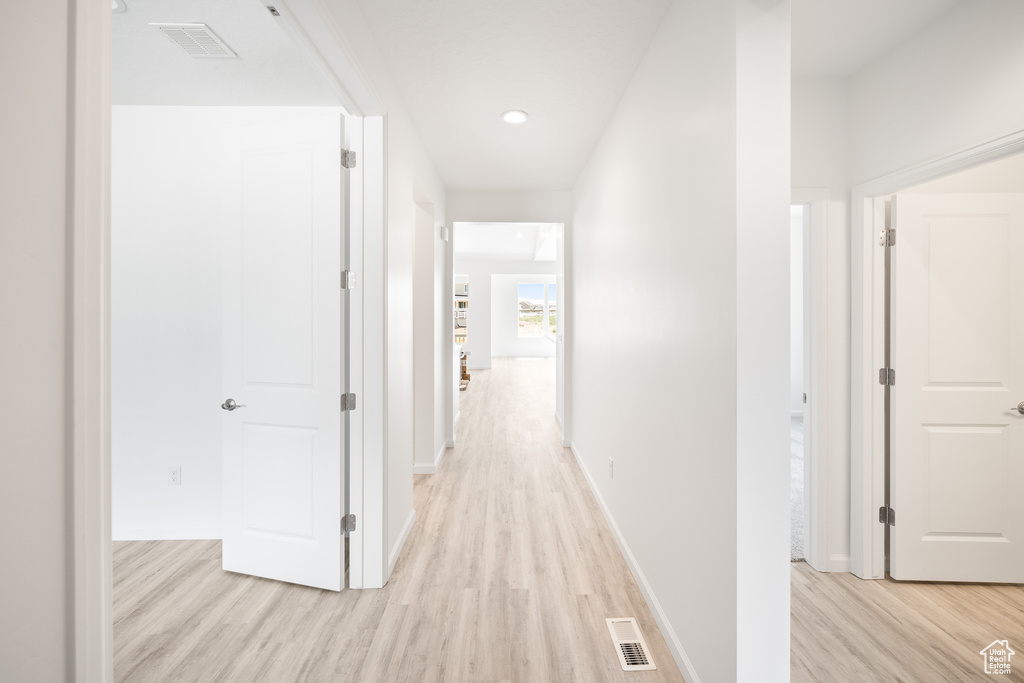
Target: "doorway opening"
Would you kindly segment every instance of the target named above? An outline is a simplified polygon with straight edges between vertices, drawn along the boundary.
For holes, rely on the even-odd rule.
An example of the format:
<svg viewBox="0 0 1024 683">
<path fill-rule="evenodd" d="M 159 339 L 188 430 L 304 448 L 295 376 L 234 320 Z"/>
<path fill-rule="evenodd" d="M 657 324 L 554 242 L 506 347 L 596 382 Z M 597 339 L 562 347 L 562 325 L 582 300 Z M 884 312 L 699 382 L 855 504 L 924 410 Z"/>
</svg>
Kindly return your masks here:
<svg viewBox="0 0 1024 683">
<path fill-rule="evenodd" d="M 552 375 L 552 411 L 560 426 L 564 419 L 564 336 L 565 315 L 564 225 L 560 223 L 481 223 L 455 222 L 453 226 L 453 299 L 448 304 L 452 313 L 452 340 L 460 369 L 455 375 L 454 408 L 452 413 L 458 421 L 461 403 L 473 400 L 474 379 L 483 379 L 498 363 L 509 370 Z"/>
<path fill-rule="evenodd" d="M 899 191 L 887 197 L 886 267 L 887 343 L 885 498 L 886 571 L 895 580 L 1024 583 L 1024 545 L 1018 540 L 1024 530 L 1024 505 L 1020 504 L 1019 487 L 1024 485 L 1024 472 L 1016 456 L 1024 449 L 1024 412 L 1017 407 L 1024 394 L 1024 373 L 1015 358 L 1015 350 L 1024 346 L 1024 315 L 1012 296 L 1015 271 L 1024 257 L 1024 155 L 1016 155 Z"/>
<path fill-rule="evenodd" d="M 790 517 L 790 560 L 796 562 L 805 560 L 805 500 L 804 461 L 805 449 L 804 442 L 805 408 L 807 400 L 807 388 L 805 382 L 808 373 L 805 338 L 805 330 L 808 326 L 805 320 L 805 312 L 810 313 L 806 305 L 804 247 L 806 230 L 809 226 L 809 212 L 803 204 L 791 205 L 790 238 L 790 408 L 790 472 L 791 476 Z"/>
<path fill-rule="evenodd" d="M 884 579 L 887 573 L 886 532 L 897 541 L 890 553 L 900 554 L 899 534 L 923 519 L 912 501 L 918 494 L 935 498 L 929 508 L 946 509 L 951 498 L 967 496 L 965 487 L 921 489 L 921 478 L 898 474 L 908 461 L 898 435 L 894 436 L 892 498 L 886 499 L 887 393 L 893 397 L 892 429 L 905 430 L 909 396 L 916 386 L 937 398 L 968 395 L 981 380 L 976 378 L 938 379 L 902 373 L 899 366 L 914 367 L 913 354 L 942 347 L 922 342 L 910 343 L 902 337 L 915 325 L 911 307 L 903 299 L 924 281 L 937 286 L 932 275 L 919 272 L 931 269 L 931 252 L 941 248 L 943 226 L 952 222 L 956 211 L 946 207 L 924 222 L 897 216 L 896 226 L 891 224 L 890 199 L 895 193 L 897 210 L 913 208 L 914 201 L 901 201 L 901 195 L 920 196 L 923 190 L 938 197 L 979 197 L 986 194 L 1014 194 L 1024 145 L 1024 132 L 1019 132 L 934 159 L 853 188 L 853 345 L 851 546 L 853 572 L 861 578 Z M 998 414 L 981 421 L 963 419 L 955 423 L 964 427 L 974 424 L 999 425 L 1000 438 L 1013 438 L 1017 426 L 1008 410 L 1012 400 Z M 892 349 L 886 343 L 887 284 L 886 260 L 894 260 L 893 280 Z M 991 270 L 972 283 L 947 283 L 943 287 L 953 299 L 966 295 L 979 282 L 990 280 L 998 270 Z M 968 355 L 950 352 L 947 359 L 935 359 L 934 368 L 960 366 L 966 373 Z M 1013 393 L 1012 378 L 1004 377 L 987 382 L 990 396 Z M 964 321 L 993 305 L 994 297 L 975 298 L 975 305 L 962 308 Z M 918 430 L 946 434 L 948 420 L 917 420 Z M 1009 212 L 987 209 L 969 214 L 991 221 L 1012 220 Z M 971 229 L 965 216 L 958 239 L 968 235 L 987 236 L 989 232 Z M 894 370 L 895 386 L 881 383 L 879 367 Z M 953 340 L 979 326 L 964 324 L 945 338 Z M 949 520 L 928 517 L 928 525 L 949 527 Z M 881 522 L 882 512 L 892 509 L 895 525 Z M 970 249 L 954 250 L 949 259 L 968 258 Z M 907 239 L 900 243 L 901 224 L 910 228 Z M 978 529 L 959 528 L 954 533 L 971 535 Z M 901 280 L 917 270 L 918 276 L 901 285 Z M 889 230 L 894 228 L 895 245 L 889 247 Z M 977 549 L 1000 545 L 977 541 Z M 971 510 L 965 498 L 957 510 Z M 930 303 L 925 310 L 930 320 L 934 307 Z M 949 535 L 949 528 L 928 531 Z M 921 234 L 929 246 L 921 252 Z M 945 479 L 937 471 L 936 485 Z M 966 486 L 971 481 L 952 477 Z M 932 330 L 932 321 L 921 329 Z M 1014 245 L 1005 244 L 1007 255 Z M 937 242 L 931 240 L 934 225 Z M 987 352 L 987 359 L 1000 356 Z M 999 240 L 1016 232 L 1006 232 Z"/>
<path fill-rule="evenodd" d="M 829 455 L 827 447 L 828 415 L 828 286 L 827 271 L 829 190 L 800 188 L 792 191 L 790 221 L 791 320 L 790 399 L 791 528 L 790 539 L 791 561 L 804 560 L 816 571 L 846 571 L 842 558 L 833 557 L 829 541 Z"/>
<path fill-rule="evenodd" d="M 345 298 L 337 278 L 346 265 L 346 170 L 339 161 L 347 115 L 329 84 L 266 6 L 237 0 L 216 4 L 159 1 L 134 3 L 114 16 L 111 129 L 111 446 L 115 672 L 119 676 L 154 656 L 152 644 L 133 637 L 134 614 L 159 619 L 159 609 L 141 609 L 153 595 L 175 592 L 178 581 L 215 561 L 222 590 L 230 591 L 250 580 L 244 574 L 337 591 L 345 586 L 345 549 L 339 527 L 345 505 L 345 427 L 338 403 L 346 389 Z M 207 35 L 215 35 L 222 56 L 196 55 Z M 200 29 L 195 25 L 167 27 L 194 14 L 205 19 Z"/>
<path fill-rule="evenodd" d="M 948 679 L 953 671 L 984 673 L 989 650 L 1024 637 L 1020 616 L 1024 608 L 1023 560 L 1018 543 L 1024 511 L 1018 491 L 1024 479 L 1018 457 L 1024 447 L 1024 417 L 1016 408 L 1024 385 L 1013 350 L 1024 345 L 1021 309 L 1013 300 L 1012 274 L 1024 255 L 1024 132 L 909 168 L 853 189 L 853 454 L 851 510 L 852 574 L 820 574 L 793 567 L 793 678 L 812 678 L 815 670 L 842 669 L 858 680 L 891 677 Z"/>
</svg>

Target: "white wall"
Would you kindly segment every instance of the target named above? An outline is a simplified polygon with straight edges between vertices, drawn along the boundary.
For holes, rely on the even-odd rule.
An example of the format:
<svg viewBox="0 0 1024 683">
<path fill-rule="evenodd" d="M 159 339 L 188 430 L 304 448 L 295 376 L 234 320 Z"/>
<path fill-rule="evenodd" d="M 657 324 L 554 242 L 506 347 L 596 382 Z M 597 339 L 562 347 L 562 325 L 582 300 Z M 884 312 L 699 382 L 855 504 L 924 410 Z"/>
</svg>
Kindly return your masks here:
<svg viewBox="0 0 1024 683">
<path fill-rule="evenodd" d="M 565 280 L 559 283 L 557 303 L 560 319 L 556 353 L 556 417 L 562 426 L 563 445 L 568 446 L 571 435 L 571 421 L 565 419 L 566 396 L 572 394 L 571 381 L 573 357 L 571 348 L 573 333 L 572 326 L 574 302 L 572 288 L 564 285 L 572 282 L 572 261 L 563 257 L 572 242 L 573 197 L 570 191 L 481 191 L 449 190 L 447 194 L 448 217 L 451 222 L 496 222 L 561 223 L 563 227 L 558 244 L 558 264 Z"/>
<path fill-rule="evenodd" d="M 827 459 L 829 486 L 827 494 L 828 522 L 828 570 L 849 571 L 850 562 L 850 218 L 848 162 L 849 146 L 848 97 L 846 80 L 797 78 L 792 82 L 792 187 L 797 188 L 823 188 L 828 189 L 827 226 L 812 226 L 812 229 L 825 230 L 827 242 L 827 313 L 826 332 L 829 360 L 826 379 L 828 388 L 827 449 L 818 456 Z"/>
<path fill-rule="evenodd" d="M 567 191 L 483 191 L 449 190 L 447 194 L 448 217 L 451 222 L 472 222 L 477 223 L 500 222 L 545 223 L 569 223 L 572 217 L 572 194 Z"/>
<path fill-rule="evenodd" d="M 440 223 L 435 223 L 433 231 L 433 289 L 434 295 L 433 306 L 434 358 L 433 406 L 434 449 L 438 454 L 447 446 L 454 433 L 447 419 L 447 395 L 451 395 L 451 356 L 447 342 L 452 337 L 453 327 L 451 316 L 453 291 L 450 267 L 451 261 L 448 256 L 450 242 L 443 241 L 440 236 Z"/>
<path fill-rule="evenodd" d="M 445 398 L 444 394 L 449 385 L 445 380 L 444 362 L 445 342 L 442 332 L 447 324 L 443 305 L 445 289 L 445 244 L 440 235 L 440 227 L 434 220 L 432 204 L 418 205 L 416 207 L 414 285 L 415 445 L 414 450 L 414 471 L 418 473 L 433 473 L 440 461 L 447 438 L 444 424 Z"/>
<path fill-rule="evenodd" d="M 803 284 L 804 280 L 803 265 L 803 227 L 804 215 L 803 206 L 795 206 L 792 210 L 790 225 L 790 394 L 790 410 L 793 415 L 803 414 L 804 358 L 803 338 L 804 332 L 803 318 L 804 314 Z"/>
<path fill-rule="evenodd" d="M 1016 29 L 1024 22 L 1024 5 L 1012 0 L 973 0 L 958 5 L 848 79 L 794 79 L 793 86 L 792 187 L 830 189 L 828 209 L 828 386 L 829 570 L 847 571 L 849 567 L 850 543 L 850 239 L 850 187 L 896 170 L 1024 127 L 1024 94 L 1018 85 L 1024 78 L 1024 46 Z M 1013 191 L 1013 181 L 992 185 L 985 179 L 978 181 L 999 191 Z M 930 191 L 946 191 L 951 185 L 936 180 Z"/>
<path fill-rule="evenodd" d="M 222 146 L 223 132 L 230 127 L 326 113 L 326 108 L 116 106 L 112 112 L 111 245 L 112 491 L 113 536 L 114 540 L 220 538 L 222 506 L 222 352 L 222 265 L 224 164 Z M 168 486 L 168 467 L 182 466 L 181 485 Z"/>
<path fill-rule="evenodd" d="M 518 283 L 536 283 L 555 284 L 556 277 L 554 273 L 547 275 L 527 274 L 491 275 L 491 301 L 488 313 L 491 330 L 491 357 L 555 358 L 556 344 L 554 340 L 546 336 L 540 337 L 520 337 L 518 333 Z"/>
<path fill-rule="evenodd" d="M 573 438 L 575 450 L 618 535 L 685 676 L 704 680 L 789 680 L 788 455 L 788 230 L 789 176 L 788 3 L 764 3 L 775 15 L 752 4 L 702 0 L 674 3 L 620 103 L 576 187 L 572 240 L 574 309 Z M 607 387 L 626 387 L 626 402 L 607 401 Z M 607 310 L 631 310 L 630 319 L 608 324 Z M 609 476 L 608 458 L 615 458 L 614 479 Z"/>
<path fill-rule="evenodd" d="M 467 275 L 469 284 L 469 310 L 467 332 L 467 342 L 464 348 L 468 354 L 467 364 L 469 369 L 490 369 L 493 356 L 517 355 L 509 352 L 507 344 L 502 345 L 501 353 L 495 349 L 498 342 L 494 339 L 493 308 L 493 275 L 524 275 L 541 277 L 556 274 L 557 262 L 455 260 L 455 272 Z M 553 348 L 554 343 L 548 342 Z"/>
<path fill-rule="evenodd" d="M 433 206 L 415 206 L 413 287 L 414 397 L 414 468 L 432 466 L 436 450 L 433 446 L 433 422 L 435 335 L 434 325 Z"/>
<path fill-rule="evenodd" d="M 850 79 L 851 174 L 854 185 L 922 161 L 1024 128 L 1024 47 L 1020 29 L 1024 22 L 1024 4 L 1015 0 L 974 0 L 959 4 L 891 52 L 867 66 Z"/>
<path fill-rule="evenodd" d="M 369 88 L 380 110 L 363 113 L 386 115 L 387 256 L 386 427 L 385 515 L 386 559 L 389 569 L 396 562 L 413 516 L 414 397 L 413 297 L 414 233 L 416 204 L 432 203 L 435 224 L 446 224 L 445 189 L 425 150 L 356 0 L 335 0 L 321 5 L 346 45 L 346 53 L 357 63 L 359 74 Z"/>
<path fill-rule="evenodd" d="M 790 1 L 738 0 L 737 7 L 736 87 L 737 133 L 737 226 L 736 230 L 737 334 L 737 411 L 744 411 L 737 425 L 737 681 L 788 681 L 790 668 L 790 430 L 788 405 L 789 265 L 790 152 L 791 95 L 790 90 Z M 744 412 L 749 406 L 758 406 L 758 410 Z"/>
<path fill-rule="evenodd" d="M 0 29 L 0 89 L 5 94 L 0 119 L 4 132 L 0 142 L 0 206 L 4 207 L 0 239 L 0 454 L 5 473 L 0 482 L 0 537 L 3 541 L 0 575 L 0 680 L 54 683 L 66 681 L 66 573 L 67 551 L 65 441 L 71 434 L 65 422 L 67 396 L 65 319 L 67 296 L 65 287 L 66 173 L 68 2 L 48 0 L 42 2 L 5 4 L 5 21 Z"/>
<path fill-rule="evenodd" d="M 1019 154 L 907 189 L 907 193 L 935 194 L 956 193 L 1005 193 L 1024 192 L 1024 154 Z"/>
</svg>

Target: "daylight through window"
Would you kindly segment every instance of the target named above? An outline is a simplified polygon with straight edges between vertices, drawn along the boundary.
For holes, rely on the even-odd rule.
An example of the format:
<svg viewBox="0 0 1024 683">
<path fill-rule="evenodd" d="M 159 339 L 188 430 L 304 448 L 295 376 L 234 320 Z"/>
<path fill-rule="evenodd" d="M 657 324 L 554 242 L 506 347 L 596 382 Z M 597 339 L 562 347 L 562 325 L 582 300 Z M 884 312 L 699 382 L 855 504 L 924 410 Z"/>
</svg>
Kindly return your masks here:
<svg viewBox="0 0 1024 683">
<path fill-rule="evenodd" d="M 540 283 L 519 283 L 518 288 L 518 337 L 547 337 L 553 339 L 556 329 L 556 285 Z"/>
</svg>

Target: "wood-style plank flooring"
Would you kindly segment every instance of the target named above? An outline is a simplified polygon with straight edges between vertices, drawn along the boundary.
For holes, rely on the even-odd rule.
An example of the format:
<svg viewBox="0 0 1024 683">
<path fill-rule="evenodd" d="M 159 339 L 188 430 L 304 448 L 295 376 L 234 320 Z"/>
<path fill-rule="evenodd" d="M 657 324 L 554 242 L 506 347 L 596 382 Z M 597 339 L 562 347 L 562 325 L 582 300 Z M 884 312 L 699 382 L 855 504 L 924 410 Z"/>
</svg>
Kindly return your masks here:
<svg viewBox="0 0 1024 683">
<path fill-rule="evenodd" d="M 351 590 L 335 593 L 222 572 L 219 541 L 124 542 L 115 544 L 115 680 L 124 682 L 205 681 L 271 682 L 314 681 L 385 683 L 453 682 L 596 683 L 603 681 L 677 682 L 683 680 L 570 450 L 562 448 L 554 411 L 554 361 L 495 359 L 494 370 L 476 371 L 463 399 L 456 448 L 448 451 L 437 474 L 415 476 L 414 498 L 417 520 L 388 585 L 380 590 Z M 657 672 L 622 673 L 604 621 L 605 617 L 637 616 L 658 667 Z"/>
<path fill-rule="evenodd" d="M 1024 681 L 1024 585 L 945 584 L 896 582 L 889 580 L 865 581 L 847 573 L 817 573 L 805 563 L 792 563 L 792 642 L 791 657 L 793 681 L 854 681 L 865 683 L 898 681 L 928 683 L 948 681 Z M 1011 658 L 1012 675 L 986 676 L 980 651 L 996 639 L 1008 641 L 1017 655 Z"/>
<path fill-rule="evenodd" d="M 463 393 L 457 448 L 448 451 L 438 474 L 415 477 L 416 522 L 389 584 L 382 590 L 351 590 L 335 593 L 221 572 L 219 541 L 128 542 L 115 544 L 115 679 L 124 682 L 319 681 L 382 683 L 507 681 L 542 683 L 621 681 L 683 681 L 570 451 L 562 448 L 553 414 L 553 365 L 550 361 L 497 360 L 493 371 L 475 371 L 468 391 Z M 1013 675 L 998 678 L 1024 682 L 1024 587 L 863 581 L 849 574 L 819 574 L 803 563 L 792 564 L 792 678 L 796 681 L 986 681 L 979 650 L 995 639 L 1008 639 L 1016 652 Z M 620 670 L 603 620 L 608 616 L 637 616 L 660 669 L 626 675 Z"/>
</svg>

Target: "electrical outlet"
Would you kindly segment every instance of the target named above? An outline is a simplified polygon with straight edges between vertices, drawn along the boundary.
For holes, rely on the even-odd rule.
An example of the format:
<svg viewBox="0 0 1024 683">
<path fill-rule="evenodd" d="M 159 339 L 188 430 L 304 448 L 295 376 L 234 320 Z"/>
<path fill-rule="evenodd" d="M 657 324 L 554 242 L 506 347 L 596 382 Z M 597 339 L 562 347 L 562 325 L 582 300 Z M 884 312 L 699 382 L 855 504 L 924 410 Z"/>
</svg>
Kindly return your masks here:
<svg viewBox="0 0 1024 683">
<path fill-rule="evenodd" d="M 181 485 L 181 466 L 170 466 L 168 473 L 169 477 L 168 481 L 168 485 Z"/>
<path fill-rule="evenodd" d="M 614 459 L 611 457 L 609 457 L 609 474 L 610 478 L 614 478 Z"/>
</svg>

